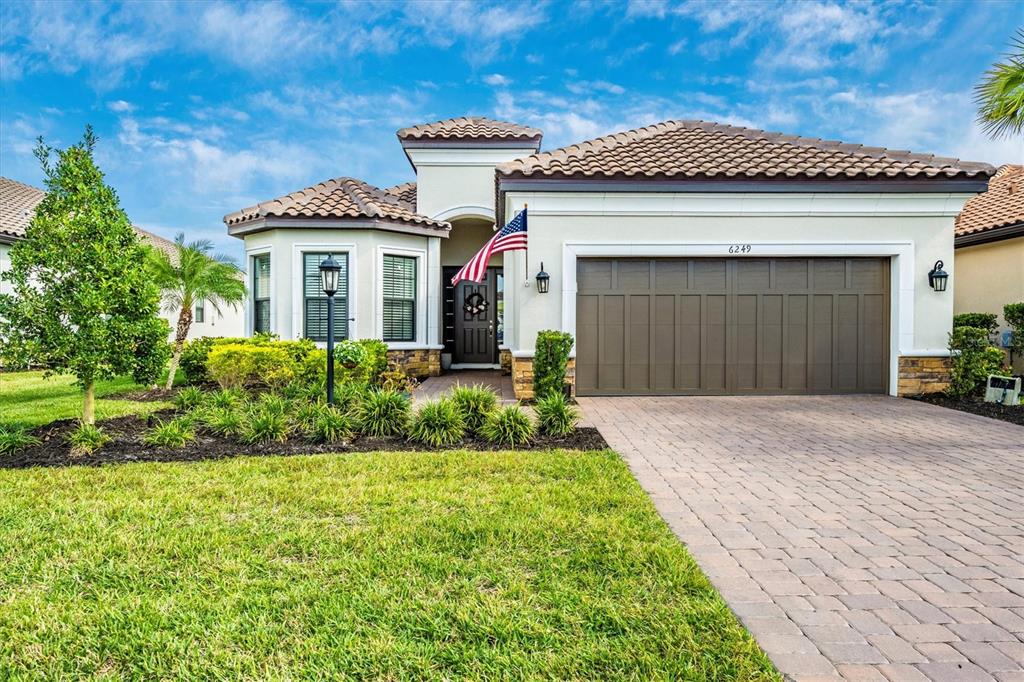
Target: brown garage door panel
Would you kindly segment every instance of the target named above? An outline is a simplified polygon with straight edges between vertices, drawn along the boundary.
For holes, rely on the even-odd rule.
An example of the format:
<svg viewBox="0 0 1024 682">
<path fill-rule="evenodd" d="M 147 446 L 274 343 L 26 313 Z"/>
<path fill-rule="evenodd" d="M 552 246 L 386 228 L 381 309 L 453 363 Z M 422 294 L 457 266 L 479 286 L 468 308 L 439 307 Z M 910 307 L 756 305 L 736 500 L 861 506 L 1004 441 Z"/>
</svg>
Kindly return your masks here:
<svg viewBox="0 0 1024 682">
<path fill-rule="evenodd" d="M 577 388 L 580 395 L 886 392 L 887 386 L 889 260 L 885 259 L 749 259 L 581 259 L 578 263 L 577 330 Z"/>
</svg>

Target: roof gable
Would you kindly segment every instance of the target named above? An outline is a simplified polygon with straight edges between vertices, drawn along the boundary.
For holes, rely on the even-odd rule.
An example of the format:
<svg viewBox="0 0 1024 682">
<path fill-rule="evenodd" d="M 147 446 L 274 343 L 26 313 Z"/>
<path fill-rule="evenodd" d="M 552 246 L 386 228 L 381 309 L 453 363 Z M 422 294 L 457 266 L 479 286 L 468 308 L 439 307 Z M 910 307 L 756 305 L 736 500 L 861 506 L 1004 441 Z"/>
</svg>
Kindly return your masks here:
<svg viewBox="0 0 1024 682">
<path fill-rule="evenodd" d="M 398 130 L 397 135 L 403 144 L 415 141 L 469 141 L 478 143 L 495 142 L 522 142 L 526 146 L 538 148 L 542 137 L 542 130 L 510 122 L 481 117 L 459 117 L 405 128 Z"/>
<path fill-rule="evenodd" d="M 991 175 L 995 168 L 985 163 L 962 162 L 955 159 L 784 134 L 709 122 L 669 121 L 603 137 L 501 164 L 496 168 L 500 177 L 640 178 L 705 179 L 756 178 L 897 178 L 970 177 Z"/>
</svg>

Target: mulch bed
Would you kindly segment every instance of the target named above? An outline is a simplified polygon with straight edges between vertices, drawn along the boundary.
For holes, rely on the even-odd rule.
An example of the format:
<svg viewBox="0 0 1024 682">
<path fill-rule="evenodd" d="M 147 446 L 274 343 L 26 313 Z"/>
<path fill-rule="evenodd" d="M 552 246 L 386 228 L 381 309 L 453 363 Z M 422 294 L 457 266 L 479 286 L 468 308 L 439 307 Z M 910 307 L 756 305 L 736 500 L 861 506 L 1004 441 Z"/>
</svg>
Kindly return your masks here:
<svg viewBox="0 0 1024 682">
<path fill-rule="evenodd" d="M 327 453 L 430 450 L 426 446 L 399 438 L 376 438 L 357 436 L 349 443 L 329 444 L 313 444 L 299 438 L 292 438 L 285 442 L 260 445 L 246 445 L 198 428 L 195 440 L 180 448 L 155 447 L 143 443 L 143 437 L 157 419 L 165 421 L 175 416 L 175 410 L 161 410 L 148 417 L 134 415 L 104 420 L 97 424 L 112 440 L 91 454 L 72 456 L 65 437 L 79 424 L 75 419 L 60 420 L 34 429 L 31 433 L 42 441 L 40 445 L 0 458 L 0 469 L 16 469 L 32 467 L 92 466 L 136 462 L 168 462 L 214 460 L 242 456 L 284 456 Z M 540 435 L 528 446 L 515 449 L 522 450 L 566 449 L 571 450 L 602 450 L 609 447 L 596 428 L 582 427 L 563 439 Z M 471 437 L 448 449 L 488 451 L 511 449 Z"/>
<path fill-rule="evenodd" d="M 913 399 L 944 407 L 1004 421 L 1024 426 L 1024 406 L 1008 406 L 997 403 L 987 403 L 980 397 L 954 398 L 941 393 L 935 393 L 916 397 Z"/>
<path fill-rule="evenodd" d="M 172 388 L 173 389 L 156 388 L 152 389 L 139 389 L 112 394 L 104 396 L 104 399 L 117 400 L 124 400 L 136 402 L 147 402 L 172 401 L 180 389 Z"/>
</svg>

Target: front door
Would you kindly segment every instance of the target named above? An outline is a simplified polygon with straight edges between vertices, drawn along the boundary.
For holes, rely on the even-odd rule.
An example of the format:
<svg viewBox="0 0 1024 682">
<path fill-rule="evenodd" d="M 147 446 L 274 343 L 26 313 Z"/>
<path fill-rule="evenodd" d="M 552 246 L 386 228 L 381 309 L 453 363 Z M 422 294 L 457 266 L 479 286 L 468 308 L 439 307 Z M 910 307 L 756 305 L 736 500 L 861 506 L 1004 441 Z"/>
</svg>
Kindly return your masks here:
<svg viewBox="0 0 1024 682">
<path fill-rule="evenodd" d="M 498 318 L 497 279 L 500 275 L 497 268 L 489 268 L 483 282 L 479 283 L 461 281 L 454 287 L 453 306 L 454 330 L 454 346 L 453 362 L 467 364 L 492 364 L 496 361 L 497 351 Z"/>
</svg>

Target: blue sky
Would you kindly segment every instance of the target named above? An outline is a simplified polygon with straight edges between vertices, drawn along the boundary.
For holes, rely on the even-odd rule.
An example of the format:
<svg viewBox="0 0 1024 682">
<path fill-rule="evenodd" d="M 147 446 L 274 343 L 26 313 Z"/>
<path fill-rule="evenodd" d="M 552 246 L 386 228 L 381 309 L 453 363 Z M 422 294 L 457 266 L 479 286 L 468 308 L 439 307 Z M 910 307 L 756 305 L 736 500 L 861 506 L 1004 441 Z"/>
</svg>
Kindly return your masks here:
<svg viewBox="0 0 1024 682">
<path fill-rule="evenodd" d="M 38 134 L 59 147 L 75 142 L 88 122 L 100 137 L 98 159 L 133 222 L 171 238 L 178 231 L 212 239 L 223 252 L 238 256 L 241 242 L 225 236 L 223 214 L 337 176 L 352 175 L 384 187 L 414 178 L 394 134 L 399 127 L 461 115 L 484 115 L 542 127 L 545 149 L 670 118 L 694 118 L 999 163 L 1024 159 L 1021 141 L 989 141 L 975 126 L 971 90 L 985 69 L 1007 49 L 1015 28 L 1024 25 L 1024 4 L 1011 2 L 874 3 L 637 1 L 633 2 L 368 2 L 32 3 L 7 0 L 0 7 L 0 173 L 38 186 L 42 177 L 31 150 Z"/>
</svg>

